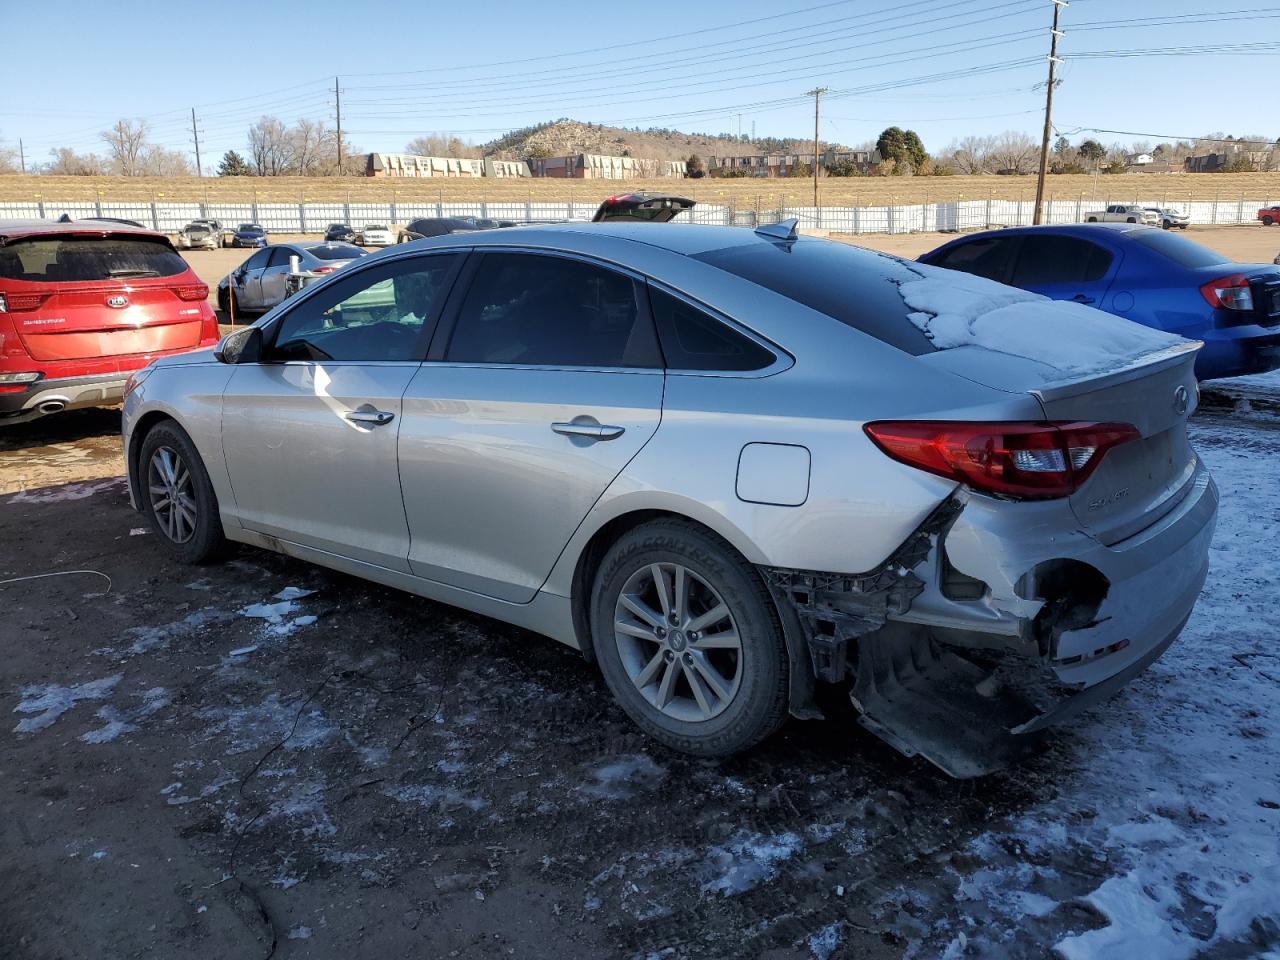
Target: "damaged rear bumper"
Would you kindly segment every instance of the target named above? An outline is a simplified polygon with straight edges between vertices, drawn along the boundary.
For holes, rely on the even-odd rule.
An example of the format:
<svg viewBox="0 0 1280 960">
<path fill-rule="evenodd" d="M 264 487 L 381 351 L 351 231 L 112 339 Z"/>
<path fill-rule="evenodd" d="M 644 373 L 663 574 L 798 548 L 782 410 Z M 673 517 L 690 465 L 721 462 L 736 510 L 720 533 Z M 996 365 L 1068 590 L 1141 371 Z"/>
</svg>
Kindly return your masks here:
<svg viewBox="0 0 1280 960">
<path fill-rule="evenodd" d="M 1117 691 L 1167 650 L 1189 617 L 1205 579 L 1218 502 L 1217 486 L 1199 462 L 1176 504 L 1142 531 L 1109 546 L 1081 530 L 1065 501 L 1009 503 L 958 491 L 937 507 L 883 565 L 861 576 L 769 569 L 765 573 L 778 602 L 790 604 L 799 616 L 817 679 L 837 683 L 853 670 L 852 698 L 864 725 L 908 755 L 922 754 L 954 776 L 974 776 L 995 770 L 1028 751 L 1033 734 L 1065 722 Z"/>
</svg>

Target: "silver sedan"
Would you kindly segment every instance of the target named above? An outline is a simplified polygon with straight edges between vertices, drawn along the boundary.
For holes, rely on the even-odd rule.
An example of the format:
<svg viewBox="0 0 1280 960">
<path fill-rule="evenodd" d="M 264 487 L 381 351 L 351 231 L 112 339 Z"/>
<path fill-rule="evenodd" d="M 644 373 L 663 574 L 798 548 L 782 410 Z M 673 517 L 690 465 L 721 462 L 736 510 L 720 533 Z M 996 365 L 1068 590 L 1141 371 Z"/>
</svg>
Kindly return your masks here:
<svg viewBox="0 0 1280 960">
<path fill-rule="evenodd" d="M 341 242 L 299 242 L 272 245 L 259 249 L 219 282 L 217 292 L 218 307 L 225 313 L 262 312 L 277 305 L 289 296 L 288 277 L 292 269 L 292 259 L 297 257 L 299 272 L 324 275 L 333 272 L 355 260 L 367 255 L 368 251 L 352 244 Z"/>
<path fill-rule="evenodd" d="M 817 717 L 818 684 L 845 690 L 865 726 L 907 754 L 922 754 L 955 776 L 979 775 L 1026 753 L 1044 728 L 1070 720 L 1160 657 L 1189 617 L 1204 577 L 1217 506 L 1216 487 L 1189 445 L 1185 424 L 1195 405 L 1194 344 L 1090 309 L 838 243 L 797 237 L 789 224 L 752 230 L 669 224 L 589 224 L 488 231 L 416 241 L 352 266 L 296 296 L 210 353 L 162 359 L 132 379 L 125 404 L 124 438 L 131 499 L 182 561 L 205 562 L 232 540 L 284 553 L 532 629 L 583 651 L 637 725 L 666 745 L 700 755 L 721 756 L 755 745 L 790 716 Z"/>
</svg>

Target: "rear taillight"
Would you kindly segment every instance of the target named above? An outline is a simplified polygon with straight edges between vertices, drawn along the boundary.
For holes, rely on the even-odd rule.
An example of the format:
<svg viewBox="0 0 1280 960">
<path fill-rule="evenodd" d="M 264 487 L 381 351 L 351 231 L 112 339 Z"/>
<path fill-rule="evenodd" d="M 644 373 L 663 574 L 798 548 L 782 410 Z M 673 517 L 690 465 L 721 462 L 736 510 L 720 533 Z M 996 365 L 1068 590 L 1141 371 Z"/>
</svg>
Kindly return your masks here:
<svg viewBox="0 0 1280 960">
<path fill-rule="evenodd" d="M 36 293 L 26 294 L 17 294 L 11 293 L 0 293 L 0 313 L 33 310 L 38 309 L 46 295 Z"/>
<path fill-rule="evenodd" d="M 1049 422 L 980 423 L 956 421 L 882 421 L 865 424 L 865 432 L 882 451 L 897 461 L 963 483 L 979 491 L 1019 499 L 1049 499 L 1070 496 L 1083 485 L 1111 448 L 1139 437 L 1136 427 L 1125 423 Z"/>
<path fill-rule="evenodd" d="M 1239 311 L 1252 311 L 1254 305 L 1248 278 L 1240 274 L 1235 274 L 1210 281 L 1200 286 L 1200 291 L 1205 300 L 1213 307 Z"/>
<path fill-rule="evenodd" d="M 183 285 L 174 288 L 177 296 L 184 301 L 198 301 L 207 299 L 208 295 L 208 286 L 202 283 L 200 284 Z"/>
</svg>

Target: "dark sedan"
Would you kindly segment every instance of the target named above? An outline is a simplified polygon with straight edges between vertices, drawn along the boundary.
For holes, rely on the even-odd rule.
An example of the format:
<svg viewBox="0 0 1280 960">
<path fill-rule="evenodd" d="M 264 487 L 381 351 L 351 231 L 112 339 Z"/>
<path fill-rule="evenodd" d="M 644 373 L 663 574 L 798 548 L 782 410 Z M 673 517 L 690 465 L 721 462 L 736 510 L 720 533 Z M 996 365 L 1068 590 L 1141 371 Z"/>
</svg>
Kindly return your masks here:
<svg viewBox="0 0 1280 960">
<path fill-rule="evenodd" d="M 1274 264 L 1241 264 L 1185 238 L 1154 227 L 1123 223 L 1014 228 L 980 233 L 956 239 L 919 258 L 924 263 L 970 273 L 1059 300 L 1086 304 L 1139 323 L 1206 343 L 1196 360 L 1196 374 L 1201 380 L 1263 372 L 1280 367 L 1280 270 Z"/>
<path fill-rule="evenodd" d="M 267 230 L 258 224 L 242 223 L 237 226 L 232 236 L 231 247 L 244 248 L 265 247 L 267 243 Z"/>
<path fill-rule="evenodd" d="M 335 242 L 354 243 L 356 239 L 356 231 L 347 224 L 339 223 L 331 223 L 326 229 L 324 236 L 325 242 Z"/>
</svg>

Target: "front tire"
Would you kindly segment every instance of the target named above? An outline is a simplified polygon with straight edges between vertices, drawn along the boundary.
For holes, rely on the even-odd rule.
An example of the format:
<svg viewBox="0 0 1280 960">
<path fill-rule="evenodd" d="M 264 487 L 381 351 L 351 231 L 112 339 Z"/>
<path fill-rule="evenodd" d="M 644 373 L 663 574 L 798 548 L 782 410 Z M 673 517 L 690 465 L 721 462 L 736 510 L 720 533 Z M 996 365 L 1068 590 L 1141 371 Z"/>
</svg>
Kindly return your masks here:
<svg viewBox="0 0 1280 960">
<path fill-rule="evenodd" d="M 1096 217 L 1087 217 L 1087 222 L 1091 223 L 1095 223 L 1098 222 Z"/>
<path fill-rule="evenodd" d="M 1137 223 L 1136 218 L 1130 217 L 1131 218 L 1127 218 L 1127 223 L 1133 224 Z"/>
<path fill-rule="evenodd" d="M 725 541 L 691 522 L 672 519 L 645 523 L 622 536 L 606 553 L 595 579 L 592 595 L 592 638 L 604 678 L 615 698 L 635 723 L 656 740 L 674 749 L 697 756 L 724 757 L 750 748 L 777 730 L 785 719 L 787 708 L 787 656 L 777 613 L 759 573 Z"/>
<path fill-rule="evenodd" d="M 182 563 L 199 564 L 217 557 L 226 547 L 216 496 L 204 465 L 188 435 L 175 423 L 168 421 L 155 426 L 143 440 L 138 461 L 142 508 L 161 539 Z"/>
<path fill-rule="evenodd" d="M 1265 216 L 1261 219 L 1264 226 L 1271 226 L 1275 222 L 1273 218 L 1269 216 Z"/>
</svg>

